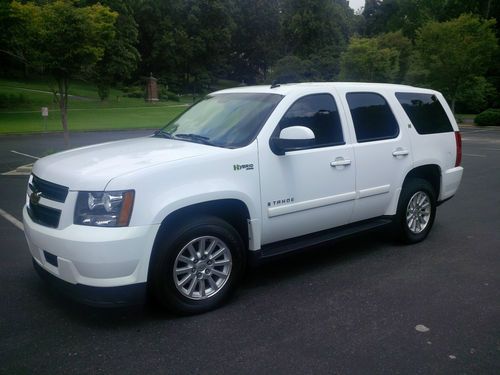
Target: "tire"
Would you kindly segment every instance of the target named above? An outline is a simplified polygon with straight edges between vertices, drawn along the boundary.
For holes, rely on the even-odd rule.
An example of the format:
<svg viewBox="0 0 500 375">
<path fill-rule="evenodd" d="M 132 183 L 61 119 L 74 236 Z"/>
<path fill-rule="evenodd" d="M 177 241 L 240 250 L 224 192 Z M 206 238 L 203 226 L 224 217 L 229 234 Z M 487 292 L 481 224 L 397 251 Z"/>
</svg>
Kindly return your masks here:
<svg viewBox="0 0 500 375">
<path fill-rule="evenodd" d="M 428 181 L 419 178 L 415 178 L 406 182 L 403 187 L 398 204 L 398 208 L 394 223 L 398 238 L 403 242 L 408 244 L 417 243 L 424 240 L 429 233 L 434 222 L 436 211 L 436 194 L 432 186 Z"/>
<path fill-rule="evenodd" d="M 203 313 L 220 306 L 226 301 L 234 290 L 243 273 L 245 264 L 245 248 L 238 232 L 227 222 L 216 217 L 203 216 L 180 225 L 160 241 L 152 260 L 150 278 L 150 284 L 154 298 L 164 308 L 178 314 L 187 315 Z"/>
</svg>

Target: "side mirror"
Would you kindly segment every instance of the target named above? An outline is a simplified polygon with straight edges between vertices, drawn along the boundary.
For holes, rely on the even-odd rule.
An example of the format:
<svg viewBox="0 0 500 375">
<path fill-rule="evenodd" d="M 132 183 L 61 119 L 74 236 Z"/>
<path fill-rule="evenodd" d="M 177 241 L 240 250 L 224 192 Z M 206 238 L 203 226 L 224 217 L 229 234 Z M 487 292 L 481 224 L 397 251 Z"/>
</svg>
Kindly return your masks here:
<svg viewBox="0 0 500 375">
<path fill-rule="evenodd" d="M 270 146 L 273 152 L 278 155 L 284 155 L 288 151 L 297 150 L 312 146 L 314 143 L 315 136 L 312 130 L 304 126 L 293 126 L 282 129 L 278 138 L 275 137 L 270 139 Z"/>
</svg>

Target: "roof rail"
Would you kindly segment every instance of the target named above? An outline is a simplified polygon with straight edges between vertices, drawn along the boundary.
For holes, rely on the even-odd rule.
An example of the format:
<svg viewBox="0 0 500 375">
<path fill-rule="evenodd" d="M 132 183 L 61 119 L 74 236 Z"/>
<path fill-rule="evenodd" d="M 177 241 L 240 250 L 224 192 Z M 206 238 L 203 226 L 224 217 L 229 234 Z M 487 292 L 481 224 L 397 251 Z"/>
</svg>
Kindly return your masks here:
<svg viewBox="0 0 500 375">
<path fill-rule="evenodd" d="M 272 88 L 270 89 L 276 88 L 280 86 L 280 83 L 276 80 L 275 79 L 272 83 L 270 88 Z"/>
</svg>

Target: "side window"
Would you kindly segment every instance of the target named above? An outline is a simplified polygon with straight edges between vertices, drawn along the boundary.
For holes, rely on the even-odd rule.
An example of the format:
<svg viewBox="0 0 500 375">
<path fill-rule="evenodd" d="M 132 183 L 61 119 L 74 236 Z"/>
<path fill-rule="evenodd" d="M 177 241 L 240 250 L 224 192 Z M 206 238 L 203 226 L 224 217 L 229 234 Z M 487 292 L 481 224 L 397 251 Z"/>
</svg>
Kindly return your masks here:
<svg viewBox="0 0 500 375">
<path fill-rule="evenodd" d="M 340 119 L 337 107 L 333 97 L 328 94 L 313 94 L 298 99 L 288 110 L 280 121 L 278 125 L 279 130 L 292 126 L 304 126 L 309 128 L 313 131 L 315 138 L 312 148 L 344 144 L 344 141 Z"/>
<path fill-rule="evenodd" d="M 351 114 L 358 142 L 366 142 L 394 138 L 398 136 L 399 132 L 399 125 L 386 100 L 381 95 L 376 93 L 359 92 L 357 93 L 348 93 L 346 97 Z"/>
<path fill-rule="evenodd" d="M 444 109 L 436 96 L 431 94 L 409 93 L 396 93 L 396 96 L 415 128 L 419 134 L 429 134 L 447 132 L 452 132 L 453 128 L 447 115 Z"/>
</svg>

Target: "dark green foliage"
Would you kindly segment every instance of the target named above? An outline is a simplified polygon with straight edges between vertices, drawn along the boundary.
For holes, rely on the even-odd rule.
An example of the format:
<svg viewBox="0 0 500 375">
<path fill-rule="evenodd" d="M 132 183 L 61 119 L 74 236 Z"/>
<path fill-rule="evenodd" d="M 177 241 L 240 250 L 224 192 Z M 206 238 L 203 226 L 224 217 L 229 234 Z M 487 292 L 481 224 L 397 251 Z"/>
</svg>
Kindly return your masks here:
<svg viewBox="0 0 500 375">
<path fill-rule="evenodd" d="M 102 0 L 98 2 L 107 6 L 118 14 L 115 24 L 115 34 L 113 38 L 109 40 L 105 48 L 104 54 L 97 64 L 92 73 L 92 78 L 96 83 L 101 100 L 105 100 L 109 95 L 109 88 L 129 78 L 136 69 L 140 59 L 140 55 L 136 48 L 138 37 L 137 25 L 133 17 L 133 13 L 131 7 L 127 1 L 117 0 Z"/>
<path fill-rule="evenodd" d="M 109 96 L 110 89 L 109 85 L 101 82 L 97 82 L 97 88 L 99 97 L 101 100 L 102 101 L 108 98 Z"/>
<path fill-rule="evenodd" d="M 315 69 L 311 61 L 295 56 L 287 56 L 277 61 L 270 77 L 280 83 L 290 83 L 316 80 L 319 74 Z"/>
<path fill-rule="evenodd" d="M 500 53 L 493 44 L 489 35 L 484 38 L 482 47 L 471 52 L 471 43 L 462 44 L 460 33 L 480 33 L 486 23 L 490 32 L 499 36 L 499 23 L 485 20 L 500 17 L 500 0 L 367 0 L 362 15 L 355 15 L 346 0 L 72 0 L 19 1 L 0 0 L 0 74 L 9 78 L 32 75 L 36 68 L 45 75 L 74 76 L 95 82 L 100 97 L 106 100 L 111 87 L 124 84 L 142 86 L 129 94 L 143 98 L 144 78 L 152 74 L 169 92 L 198 96 L 217 87 L 219 79 L 232 80 L 233 85 L 269 83 L 275 78 L 281 81 L 332 80 L 344 79 L 418 84 L 441 90 L 460 110 L 475 111 L 500 104 L 500 71 L 499 65 Z M 60 69 L 46 58 L 55 51 L 62 57 L 71 59 L 70 69 Z M 478 19 L 466 27 L 449 31 L 447 24 L 460 16 Z M 61 9 L 42 20 L 35 12 L 40 7 Z M 112 27 L 103 27 L 106 16 L 103 8 L 111 10 L 116 16 Z M 83 11 L 91 6 L 97 7 L 101 13 Z M 36 37 L 36 30 L 45 29 L 44 37 Z M 87 28 L 89 22 L 97 23 L 97 28 Z M 19 13 L 20 8 L 25 10 L 24 16 Z M 89 48 L 79 48 L 83 43 Z"/>
<path fill-rule="evenodd" d="M 377 37 L 367 38 L 352 38 L 346 51 L 342 54 L 341 61 L 340 79 L 350 81 L 387 82 L 401 82 L 408 68 L 408 62 L 411 49 L 411 44 L 410 40 L 403 36 L 401 32 L 396 32 L 378 35 Z"/>
<path fill-rule="evenodd" d="M 248 1 L 234 0 L 230 9 L 235 25 L 231 39 L 230 68 L 228 77 L 233 78 L 237 81 L 251 84 L 268 79 L 267 78 L 269 67 L 279 58 L 283 48 L 280 36 L 281 30 L 281 25 L 280 0 L 258 0 Z"/>
<path fill-rule="evenodd" d="M 313 55 L 324 55 L 323 49 L 328 48 L 329 52 L 338 56 L 347 44 L 349 38 L 354 31 L 354 14 L 345 1 L 320 0 L 312 2 L 307 0 L 289 0 L 282 2 L 282 25 L 283 41 L 286 54 L 298 56 L 303 59 L 308 59 Z"/>
<path fill-rule="evenodd" d="M 482 112 L 476 116 L 474 120 L 475 124 L 482 126 L 500 126 L 500 109 L 487 109 L 486 111 Z"/>
<path fill-rule="evenodd" d="M 493 30 L 494 20 L 484 21 L 476 16 L 464 14 L 458 18 L 445 22 L 430 22 L 418 30 L 415 42 L 415 53 L 413 57 L 413 64 L 408 75 L 408 79 L 418 84 L 430 86 L 442 92 L 451 102 L 453 111 L 457 100 L 473 97 L 486 97 L 491 87 L 484 78 L 498 45 L 496 37 Z M 472 94 L 467 92 L 472 90 Z M 479 88 L 483 89 L 478 92 Z"/>
<path fill-rule="evenodd" d="M 280 53 L 271 70 L 271 79 L 277 79 L 281 82 L 297 82 L 311 80 L 332 81 L 338 77 L 340 55 L 346 48 L 349 38 L 355 30 L 356 18 L 352 10 L 348 6 L 346 1 L 340 0 L 324 0 L 312 2 L 304 0 L 289 0 L 280 2 L 281 32 L 281 40 L 278 49 Z"/>
<path fill-rule="evenodd" d="M 24 105 L 29 104 L 29 101 L 27 97 L 23 94 L 1 94 L 0 92 L 0 108 L 15 108 Z"/>
<path fill-rule="evenodd" d="M 180 100 L 180 96 L 164 88 L 162 88 L 159 93 L 159 99 L 167 101 L 166 100 L 179 102 Z"/>
<path fill-rule="evenodd" d="M 17 55 L 22 55 L 29 66 L 51 76 L 57 83 L 58 99 L 65 142 L 69 145 L 69 136 L 67 116 L 69 82 L 77 76 L 85 75 L 92 71 L 103 56 L 109 43 L 115 36 L 115 21 L 118 14 L 101 4 L 79 7 L 73 1 L 56 0 L 39 5 L 33 2 L 23 3 L 13 0 L 11 7 L 14 26 L 12 33 L 17 51 Z"/>
<path fill-rule="evenodd" d="M 130 87 L 125 87 L 121 90 L 124 92 L 123 96 L 133 98 L 146 98 L 146 93 L 145 89 L 139 86 L 134 86 Z"/>
<path fill-rule="evenodd" d="M 222 75 L 227 69 L 228 60 L 230 55 L 230 44 L 235 25 L 228 8 L 227 1 L 219 0 L 193 0 L 161 2 L 149 0 L 134 3 L 134 11 L 139 27 L 139 47 L 143 60 L 140 73 L 144 76 L 148 76 L 152 72 L 154 76 L 166 81 L 170 87 L 181 87 L 188 92 L 198 92 L 208 86 L 215 77 Z"/>
<path fill-rule="evenodd" d="M 492 0 L 417 0 L 366 0 L 366 4 L 363 12 L 364 24 L 363 33 L 368 36 L 372 36 L 384 32 L 401 30 L 407 37 L 414 38 L 418 29 L 430 21 L 444 22 L 458 17 L 462 14 L 474 14 L 484 19 L 494 18 L 498 18 L 500 14 L 500 2 Z"/>
</svg>

